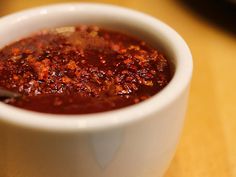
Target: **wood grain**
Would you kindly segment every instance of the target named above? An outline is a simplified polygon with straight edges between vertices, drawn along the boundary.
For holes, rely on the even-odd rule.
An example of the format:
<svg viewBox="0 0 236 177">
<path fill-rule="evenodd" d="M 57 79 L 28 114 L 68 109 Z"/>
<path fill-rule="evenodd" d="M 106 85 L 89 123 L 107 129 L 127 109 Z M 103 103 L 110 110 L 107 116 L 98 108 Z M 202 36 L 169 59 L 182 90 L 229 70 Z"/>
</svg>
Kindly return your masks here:
<svg viewBox="0 0 236 177">
<path fill-rule="evenodd" d="M 120 5 L 142 11 L 150 14 L 164 21 L 177 30 L 185 39 L 191 48 L 194 60 L 194 71 L 192 84 L 189 103 L 189 108 L 186 117 L 186 122 L 181 140 L 178 147 L 177 152 L 165 177 L 236 177 L 236 143 L 235 139 L 236 131 L 236 111 L 235 107 L 236 103 L 236 68 L 236 39 L 235 34 L 229 32 L 207 20 L 189 8 L 185 6 L 184 1 L 170 0 L 114 0 L 90 1 L 89 2 L 102 2 Z M 28 0 L 12 0 L 10 1 L 0 1 L 1 11 L 1 15 L 11 13 L 25 8 L 63 1 L 49 0 L 36 0 L 32 1 Z"/>
</svg>

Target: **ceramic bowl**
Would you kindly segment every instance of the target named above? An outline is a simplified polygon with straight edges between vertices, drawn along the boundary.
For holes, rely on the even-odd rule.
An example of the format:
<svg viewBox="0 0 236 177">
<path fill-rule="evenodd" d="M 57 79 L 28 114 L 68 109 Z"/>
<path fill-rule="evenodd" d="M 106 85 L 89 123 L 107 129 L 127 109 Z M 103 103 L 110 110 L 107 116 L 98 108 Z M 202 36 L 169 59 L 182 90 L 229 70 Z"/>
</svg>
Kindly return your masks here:
<svg viewBox="0 0 236 177">
<path fill-rule="evenodd" d="M 0 103 L 0 177 L 7 177 L 161 177 L 167 168 L 174 154 L 178 140 L 180 136 L 186 110 L 189 86 L 192 72 L 192 60 L 191 53 L 187 45 L 180 35 L 161 21 L 150 16 L 133 10 L 106 4 L 82 3 L 72 3 L 68 4 L 58 4 L 31 9 L 0 18 L 0 48 L 15 41 L 42 29 L 62 26 L 84 24 L 93 24 L 126 32 L 151 43 L 155 47 L 160 48 L 174 64 L 174 74 L 170 83 L 159 93 L 144 102 L 113 111 L 83 115 L 53 115 L 24 110 Z"/>
</svg>

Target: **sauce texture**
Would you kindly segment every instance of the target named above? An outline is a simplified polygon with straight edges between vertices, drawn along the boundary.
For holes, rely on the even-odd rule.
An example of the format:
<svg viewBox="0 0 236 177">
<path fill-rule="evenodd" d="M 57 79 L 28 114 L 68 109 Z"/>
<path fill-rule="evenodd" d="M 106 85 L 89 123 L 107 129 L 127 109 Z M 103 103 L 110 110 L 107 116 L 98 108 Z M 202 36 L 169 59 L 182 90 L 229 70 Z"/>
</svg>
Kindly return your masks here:
<svg viewBox="0 0 236 177">
<path fill-rule="evenodd" d="M 18 107 L 39 112 L 59 114 L 83 114 L 107 111 L 120 108 L 138 103 L 147 99 L 157 93 L 167 85 L 171 78 L 170 64 L 163 54 L 143 41 L 123 33 L 93 26 L 80 25 L 73 27 L 63 27 L 41 31 L 29 37 L 22 39 L 0 49 L 0 86 L 9 90 L 17 92 L 24 96 L 18 98 L 1 100 L 6 103 Z"/>
</svg>

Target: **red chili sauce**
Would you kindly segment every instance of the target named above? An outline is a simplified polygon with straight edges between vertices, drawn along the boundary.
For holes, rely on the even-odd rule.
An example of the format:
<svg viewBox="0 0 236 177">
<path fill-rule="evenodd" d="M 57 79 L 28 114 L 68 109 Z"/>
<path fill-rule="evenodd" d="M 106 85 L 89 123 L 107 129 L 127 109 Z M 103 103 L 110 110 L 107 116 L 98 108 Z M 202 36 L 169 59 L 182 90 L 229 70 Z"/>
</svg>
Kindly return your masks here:
<svg viewBox="0 0 236 177">
<path fill-rule="evenodd" d="M 18 41 L 5 47 L 0 50 L 0 87 L 22 94 L 22 97 L 2 100 L 3 102 L 18 107 L 39 112 L 59 114 L 83 114 L 107 111 L 116 109 L 135 104 L 145 100 L 157 93 L 167 85 L 171 78 L 170 65 L 167 59 L 157 49 L 153 48 L 145 42 L 120 32 L 105 29 L 94 26 L 79 25 L 75 27 L 64 27 L 41 31 L 31 36 Z"/>
</svg>

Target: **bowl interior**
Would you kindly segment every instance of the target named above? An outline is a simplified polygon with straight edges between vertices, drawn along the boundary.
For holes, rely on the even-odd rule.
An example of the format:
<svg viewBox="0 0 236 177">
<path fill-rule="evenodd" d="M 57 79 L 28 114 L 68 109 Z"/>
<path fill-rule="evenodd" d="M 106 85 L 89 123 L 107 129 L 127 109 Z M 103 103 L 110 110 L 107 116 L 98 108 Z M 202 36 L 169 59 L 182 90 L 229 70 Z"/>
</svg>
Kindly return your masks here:
<svg viewBox="0 0 236 177">
<path fill-rule="evenodd" d="M 6 25 L 4 25 L 8 27 L 0 29 L 0 36 L 4 36 L 0 42 L 0 48 L 15 41 L 32 34 L 40 30 L 50 28 L 65 26 L 69 26 L 82 24 L 95 25 L 102 27 L 127 33 L 145 41 L 160 50 L 167 55 L 174 64 L 175 62 L 175 58 L 173 54 L 172 48 L 168 46 L 167 40 L 163 34 L 158 32 L 158 30 L 153 30 L 153 28 L 148 21 L 145 21 L 141 15 L 139 18 L 133 16 L 132 11 L 121 9 L 118 11 L 100 6 L 90 6 L 85 4 L 81 4 L 81 6 L 68 5 L 53 7 L 49 8 L 39 8 L 34 10 L 30 10 L 13 15 L 8 17 L 9 19 Z M 0 21 L 0 23 L 5 20 L 4 19 Z"/>
</svg>

